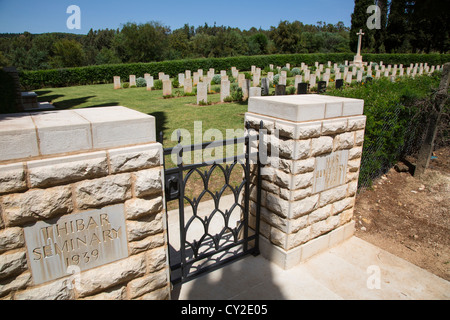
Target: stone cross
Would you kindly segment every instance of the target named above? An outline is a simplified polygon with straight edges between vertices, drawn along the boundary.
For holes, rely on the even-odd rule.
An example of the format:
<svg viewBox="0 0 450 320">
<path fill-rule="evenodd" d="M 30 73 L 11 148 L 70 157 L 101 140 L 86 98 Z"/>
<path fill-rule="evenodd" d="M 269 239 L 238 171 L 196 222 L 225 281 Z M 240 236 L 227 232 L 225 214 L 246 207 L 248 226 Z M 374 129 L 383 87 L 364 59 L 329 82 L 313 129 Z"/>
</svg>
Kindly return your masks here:
<svg viewBox="0 0 450 320">
<path fill-rule="evenodd" d="M 361 31 L 363 30 L 361 28 L 360 30 L 357 34 L 359 38 L 358 37 L 358 42 L 357 53 L 355 57 L 354 58 L 353 64 L 356 66 L 361 67 L 363 66 L 363 63 L 361 54 L 362 36 L 365 34 Z"/>
<path fill-rule="evenodd" d="M 357 33 L 358 37 L 358 41 L 357 56 L 360 56 L 361 54 L 361 48 L 362 40 L 362 36 L 365 35 L 362 31 L 362 29 L 359 29 L 361 30 Z"/>
</svg>

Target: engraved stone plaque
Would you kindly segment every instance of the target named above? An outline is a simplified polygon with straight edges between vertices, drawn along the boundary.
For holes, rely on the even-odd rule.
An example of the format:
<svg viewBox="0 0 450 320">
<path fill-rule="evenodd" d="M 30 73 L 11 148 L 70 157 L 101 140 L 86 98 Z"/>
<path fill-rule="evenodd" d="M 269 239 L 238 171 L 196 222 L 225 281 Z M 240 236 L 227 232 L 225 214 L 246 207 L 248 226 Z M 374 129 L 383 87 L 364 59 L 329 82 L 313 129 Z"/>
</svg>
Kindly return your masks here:
<svg viewBox="0 0 450 320">
<path fill-rule="evenodd" d="M 313 187 L 313 193 L 316 193 L 344 184 L 346 176 L 347 170 L 348 154 L 348 150 L 343 150 L 339 151 L 333 152 L 329 155 L 325 156 L 316 158 L 315 165 Z"/>
<path fill-rule="evenodd" d="M 23 228 L 28 252 L 28 258 L 32 273 L 34 284 L 38 284 L 73 274 L 74 270 L 81 271 L 89 269 L 128 257 L 128 251 L 123 204 L 98 209 L 64 216 L 56 220 L 40 221 L 29 227 Z"/>
</svg>

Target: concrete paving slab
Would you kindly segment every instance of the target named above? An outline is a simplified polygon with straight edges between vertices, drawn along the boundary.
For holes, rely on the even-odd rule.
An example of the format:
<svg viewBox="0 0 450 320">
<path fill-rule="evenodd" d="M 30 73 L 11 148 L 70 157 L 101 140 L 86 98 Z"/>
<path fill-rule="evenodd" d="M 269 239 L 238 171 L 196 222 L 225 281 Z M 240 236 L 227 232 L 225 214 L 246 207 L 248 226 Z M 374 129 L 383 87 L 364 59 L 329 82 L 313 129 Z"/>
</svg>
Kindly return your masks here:
<svg viewBox="0 0 450 320">
<path fill-rule="evenodd" d="M 339 245 L 313 257 L 306 261 L 288 270 L 284 270 L 260 256 L 256 257 L 250 256 L 237 261 L 211 273 L 202 276 L 184 284 L 174 287 L 171 299 L 188 300 L 276 300 L 280 299 L 287 300 L 365 299 L 370 300 L 405 300 L 409 299 L 418 300 L 426 299 L 435 300 L 450 300 L 450 282 L 438 277 L 357 237 L 353 237 Z"/>
</svg>

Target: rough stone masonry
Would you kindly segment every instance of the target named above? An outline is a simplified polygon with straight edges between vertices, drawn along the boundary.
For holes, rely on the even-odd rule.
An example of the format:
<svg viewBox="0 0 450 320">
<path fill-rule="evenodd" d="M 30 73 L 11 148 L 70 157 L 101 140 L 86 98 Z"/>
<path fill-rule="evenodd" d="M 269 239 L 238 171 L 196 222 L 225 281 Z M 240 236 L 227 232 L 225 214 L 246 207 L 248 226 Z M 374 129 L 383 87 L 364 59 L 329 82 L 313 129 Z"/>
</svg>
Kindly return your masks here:
<svg viewBox="0 0 450 320">
<path fill-rule="evenodd" d="M 169 299 L 170 292 L 162 181 L 162 145 L 155 142 L 155 118 L 123 107 L 109 107 L 14 115 L 2 115 L 0 119 L 0 243 L 0 299 L 26 300 L 31 299 Z"/>
<path fill-rule="evenodd" d="M 250 98 L 248 111 L 244 119 L 249 122 L 254 134 L 259 132 L 261 119 L 266 133 L 264 142 L 268 150 L 277 151 L 277 155 L 270 152 L 262 171 L 262 194 L 260 230 L 261 236 L 260 246 L 262 255 L 285 268 L 290 268 L 313 255 L 345 240 L 353 234 L 354 226 L 352 218 L 363 146 L 366 117 L 362 115 L 364 100 L 318 95 L 297 95 L 292 96 L 257 97 Z M 254 182 L 251 195 L 251 213 L 255 215 L 256 187 Z M 259 147 L 254 143 L 253 148 Z"/>
</svg>

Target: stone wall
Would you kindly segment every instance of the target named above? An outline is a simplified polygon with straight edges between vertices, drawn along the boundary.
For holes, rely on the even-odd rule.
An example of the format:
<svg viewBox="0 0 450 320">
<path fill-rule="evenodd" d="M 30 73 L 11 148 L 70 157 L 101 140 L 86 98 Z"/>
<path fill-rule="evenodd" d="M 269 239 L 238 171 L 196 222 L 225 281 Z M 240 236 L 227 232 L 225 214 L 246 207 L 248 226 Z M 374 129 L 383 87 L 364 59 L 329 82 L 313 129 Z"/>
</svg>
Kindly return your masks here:
<svg viewBox="0 0 450 320">
<path fill-rule="evenodd" d="M 271 153 L 263 170 L 260 232 L 261 236 L 260 246 L 262 254 L 285 268 L 289 268 L 308 258 L 312 255 L 341 242 L 353 234 L 352 218 L 363 146 L 366 117 L 362 115 L 364 102 L 360 100 L 316 95 L 261 98 L 251 98 L 246 119 L 252 128 L 259 132 L 261 119 L 267 133 L 265 144 L 269 150 L 274 145 L 273 151 L 278 151 L 278 156 Z M 256 193 L 255 180 L 253 178 L 251 212 L 254 216 L 256 210 Z"/>
<path fill-rule="evenodd" d="M 84 110 L 83 117 L 79 118 L 75 111 L 62 111 L 20 115 L 22 123 L 30 120 L 34 122 L 38 154 L 19 158 L 6 154 L 0 164 L 0 299 L 169 299 L 170 293 L 163 187 L 162 146 L 154 141 L 154 118 L 122 107 L 92 108 L 91 115 L 103 113 L 102 121 L 96 121 Z M 69 134 L 80 136 L 80 125 L 59 127 L 40 126 L 34 117 L 40 117 L 40 123 L 51 123 L 53 118 L 68 119 L 75 117 L 88 125 L 88 145 L 80 151 L 58 152 L 72 147 L 65 142 L 76 139 Z M 16 121 L 18 116 L 9 115 L 0 120 L 0 146 L 13 144 L 12 139 L 20 139 L 20 134 L 14 133 L 8 123 Z M 49 142 L 55 153 L 42 154 L 42 150 Z M 54 139 L 62 130 L 69 137 Z M 119 137 L 115 145 L 108 132 Z M 34 150 L 20 150 L 20 154 L 32 154 Z M 127 128 L 121 137 L 118 128 Z M 112 227 L 117 219 L 119 227 Z"/>
</svg>

